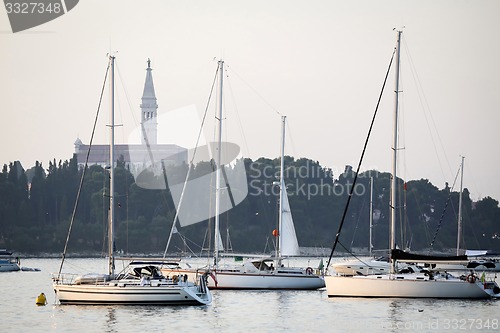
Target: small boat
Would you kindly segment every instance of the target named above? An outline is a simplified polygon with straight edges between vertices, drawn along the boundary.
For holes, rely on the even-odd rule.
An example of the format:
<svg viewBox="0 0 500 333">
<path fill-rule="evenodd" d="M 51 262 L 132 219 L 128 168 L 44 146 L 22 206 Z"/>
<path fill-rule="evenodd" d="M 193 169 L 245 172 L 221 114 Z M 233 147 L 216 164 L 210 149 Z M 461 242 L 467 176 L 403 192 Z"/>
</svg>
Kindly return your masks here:
<svg viewBox="0 0 500 333">
<path fill-rule="evenodd" d="M 187 277 L 177 277 L 168 278 L 162 275 L 160 270 L 161 262 L 147 261 L 132 261 L 120 273 L 115 274 L 114 236 L 113 228 L 114 222 L 114 164 L 116 160 L 114 156 L 114 71 L 115 56 L 109 56 L 111 96 L 110 108 L 111 114 L 110 137 L 109 217 L 108 222 L 109 239 L 108 246 L 108 265 L 109 269 L 107 274 L 91 274 L 81 275 L 62 273 L 65 254 L 58 273 L 52 275 L 53 287 L 60 304 L 90 305 L 116 304 L 139 305 L 206 305 L 211 303 L 212 299 L 211 293 L 207 286 L 207 275 L 201 275 L 195 283 L 187 281 Z"/>
<path fill-rule="evenodd" d="M 18 271 L 21 269 L 20 266 L 20 261 L 18 257 L 13 257 L 12 255 L 13 253 L 4 249 L 0 249 L 0 272 L 5 272 Z"/>
</svg>

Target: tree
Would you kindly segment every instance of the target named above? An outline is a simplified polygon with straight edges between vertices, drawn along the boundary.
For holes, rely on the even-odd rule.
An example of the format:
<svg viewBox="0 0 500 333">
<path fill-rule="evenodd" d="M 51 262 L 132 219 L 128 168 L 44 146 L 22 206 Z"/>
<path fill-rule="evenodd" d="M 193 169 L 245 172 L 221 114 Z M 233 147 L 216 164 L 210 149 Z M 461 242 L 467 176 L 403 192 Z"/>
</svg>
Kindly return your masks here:
<svg viewBox="0 0 500 333">
<path fill-rule="evenodd" d="M 495 251 L 500 251 L 500 210 L 498 201 L 488 196 L 488 197 L 482 199 L 476 203 L 474 208 L 471 213 L 471 222 L 479 237 L 479 245 L 481 249 L 489 249 Z"/>
<path fill-rule="evenodd" d="M 46 224 L 47 220 L 46 197 L 45 180 L 46 176 L 42 164 L 36 161 L 35 166 L 27 171 L 28 179 L 30 183 L 29 192 L 30 209 L 32 213 L 32 223 L 38 227 L 42 227 Z"/>
</svg>

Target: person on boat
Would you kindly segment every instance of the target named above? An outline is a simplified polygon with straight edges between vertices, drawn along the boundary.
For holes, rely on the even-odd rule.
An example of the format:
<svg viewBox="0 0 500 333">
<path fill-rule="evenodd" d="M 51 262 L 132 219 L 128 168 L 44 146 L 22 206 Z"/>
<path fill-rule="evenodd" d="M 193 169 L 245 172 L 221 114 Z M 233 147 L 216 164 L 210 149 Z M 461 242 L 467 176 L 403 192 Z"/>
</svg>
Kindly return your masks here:
<svg viewBox="0 0 500 333">
<path fill-rule="evenodd" d="M 274 270 L 274 266 L 272 262 L 270 265 L 270 270 L 273 271 Z"/>
</svg>

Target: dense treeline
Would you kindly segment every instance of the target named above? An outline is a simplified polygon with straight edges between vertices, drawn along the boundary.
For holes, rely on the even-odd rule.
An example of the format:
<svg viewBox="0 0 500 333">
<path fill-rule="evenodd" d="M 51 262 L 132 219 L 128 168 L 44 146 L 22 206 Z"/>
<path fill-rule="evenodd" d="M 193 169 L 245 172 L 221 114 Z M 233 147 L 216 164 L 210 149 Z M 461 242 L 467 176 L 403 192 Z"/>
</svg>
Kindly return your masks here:
<svg viewBox="0 0 500 333">
<path fill-rule="evenodd" d="M 61 253 L 64 247 L 83 169 L 79 167 L 75 159 L 63 162 L 50 161 L 46 170 L 39 162 L 26 171 L 18 161 L 4 166 L 0 174 L 0 247 L 33 254 L 42 252 Z M 285 176 L 290 204 L 300 245 L 306 247 L 332 247 L 354 176 L 350 166 L 339 176 L 310 159 L 285 157 Z M 123 161 L 119 160 L 115 169 L 116 249 L 132 253 L 163 253 L 175 213 L 175 206 L 168 190 L 148 190 L 138 185 Z M 459 193 L 446 186 L 441 190 L 425 179 L 406 181 L 399 180 L 397 238 L 400 247 L 416 250 L 442 250 L 456 247 L 457 233 L 457 217 Z M 248 189 L 248 195 L 239 205 L 221 215 L 221 234 L 226 248 L 231 247 L 236 252 L 268 252 L 274 249 L 272 231 L 277 225 L 278 188 L 273 184 L 279 174 L 279 159 L 261 158 L 255 161 L 244 159 Z M 373 202 L 374 216 L 373 241 L 374 249 L 386 249 L 388 245 L 388 229 L 390 186 L 390 174 L 372 170 L 359 175 L 340 240 L 345 249 L 367 248 L 369 239 L 370 178 L 373 177 Z M 70 252 L 99 252 L 104 250 L 107 242 L 107 214 L 109 207 L 109 171 L 97 165 L 88 167 L 83 184 L 68 248 Z M 489 197 L 473 203 L 466 188 L 463 194 L 463 248 L 500 251 L 500 209 L 497 201 Z M 172 251 L 199 251 L 211 243 L 213 220 L 178 229 L 179 233 L 174 235 Z M 210 174 L 213 166 L 209 163 L 200 163 L 194 168 L 193 175 Z M 183 180 L 188 166 L 169 166 L 169 173 Z M 187 210 L 195 202 L 184 205 Z"/>
</svg>

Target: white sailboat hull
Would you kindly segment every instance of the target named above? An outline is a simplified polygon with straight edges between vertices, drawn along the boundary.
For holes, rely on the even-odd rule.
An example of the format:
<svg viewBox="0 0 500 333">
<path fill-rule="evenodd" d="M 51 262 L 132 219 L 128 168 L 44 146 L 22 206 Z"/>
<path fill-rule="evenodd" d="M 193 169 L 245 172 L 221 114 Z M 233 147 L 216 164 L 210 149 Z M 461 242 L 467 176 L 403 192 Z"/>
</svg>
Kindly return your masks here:
<svg viewBox="0 0 500 333">
<path fill-rule="evenodd" d="M 380 298 L 384 297 L 393 298 L 450 298 L 473 299 L 484 299 L 491 298 L 494 294 L 492 289 L 485 289 L 483 283 L 479 282 L 471 283 L 457 279 L 448 280 L 444 279 L 431 280 L 423 278 L 423 275 L 413 276 L 398 275 L 392 275 L 355 276 L 351 277 L 339 276 L 325 276 L 325 280 L 328 297 L 373 297 Z"/>
<path fill-rule="evenodd" d="M 315 274 L 291 273 L 263 272 L 259 272 L 253 273 L 235 269 L 236 270 L 220 270 L 212 271 L 208 278 L 208 286 L 211 290 L 216 289 L 227 289 L 276 290 L 314 290 L 325 287 L 325 283 L 322 276 Z M 176 270 L 174 274 L 188 275 L 189 281 L 195 281 L 203 271 L 179 269 L 181 270 Z M 165 276 L 172 276 L 172 271 L 161 270 Z"/>
<path fill-rule="evenodd" d="M 104 305 L 108 304 L 141 305 L 204 305 L 211 303 L 211 293 L 207 290 L 202 290 L 198 287 L 194 286 L 166 285 L 150 285 L 142 286 L 138 284 L 132 285 L 128 285 L 122 282 L 118 283 L 111 282 L 107 284 L 91 284 L 87 285 L 67 284 L 54 284 L 54 290 L 59 300 L 60 304 L 73 304 Z"/>
<path fill-rule="evenodd" d="M 214 274 L 217 282 L 213 279 L 209 279 L 208 286 L 212 289 L 268 289 L 313 290 L 325 287 L 325 283 L 323 277 L 315 275 L 310 275 L 296 276 L 289 274 L 252 274 L 225 272 L 217 272 Z"/>
</svg>

